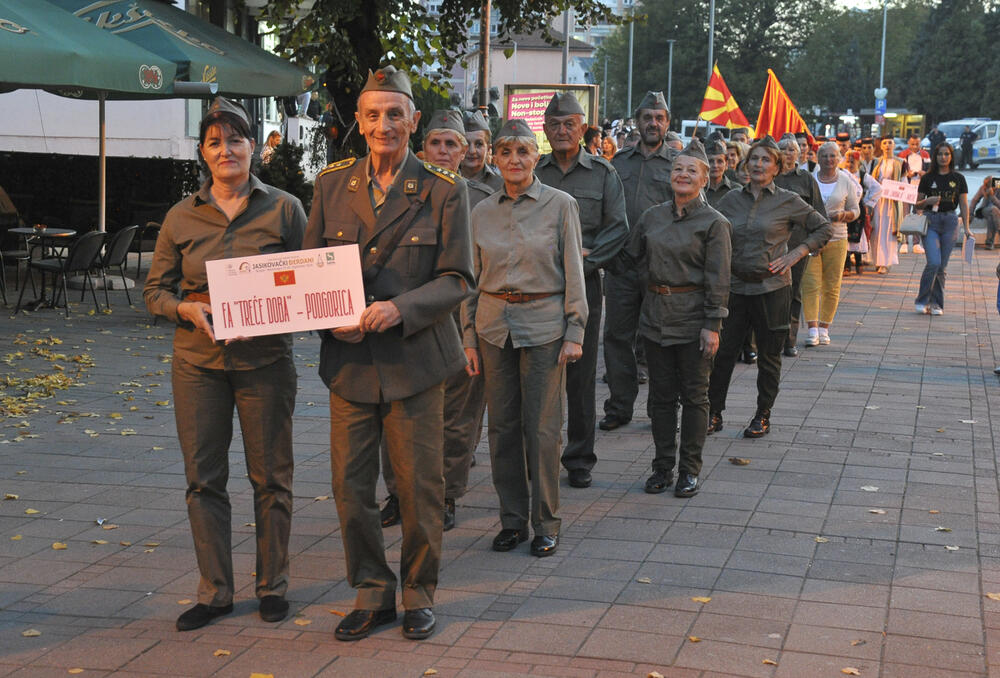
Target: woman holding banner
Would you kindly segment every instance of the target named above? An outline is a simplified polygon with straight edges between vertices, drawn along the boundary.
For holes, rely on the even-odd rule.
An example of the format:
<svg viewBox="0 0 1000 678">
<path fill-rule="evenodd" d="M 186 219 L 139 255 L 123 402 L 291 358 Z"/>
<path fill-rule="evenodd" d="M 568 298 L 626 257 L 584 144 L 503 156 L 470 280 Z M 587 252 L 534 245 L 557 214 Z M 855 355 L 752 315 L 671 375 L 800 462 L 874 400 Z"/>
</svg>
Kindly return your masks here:
<svg viewBox="0 0 1000 678">
<path fill-rule="evenodd" d="M 882 197 L 878 200 L 873 214 L 872 235 L 870 246 L 870 257 L 877 274 L 887 274 L 891 266 L 898 264 L 898 250 L 896 235 L 904 214 L 904 203 Z M 904 172 L 903 163 L 894 157 L 895 142 L 893 137 L 886 135 L 881 138 L 880 143 L 881 154 L 872 172 L 873 178 L 880 184 L 886 180 L 900 181 Z"/>
<path fill-rule="evenodd" d="M 297 379 L 291 351 L 292 336 L 276 335 L 217 342 L 214 337 L 205 261 L 301 249 L 307 219 L 299 199 L 262 182 L 249 173 L 255 143 L 251 136 L 249 115 L 241 105 L 218 96 L 201 122 L 199 149 L 210 177 L 197 193 L 174 205 L 164 220 L 143 293 L 149 312 L 177 323 L 173 344 L 172 382 L 176 424 L 187 480 L 186 500 L 199 570 L 198 603 L 177 618 L 178 631 L 195 630 L 232 611 L 235 586 L 231 550 L 231 506 L 226 488 L 234 404 L 239 415 L 248 477 L 253 488 L 257 555 L 255 571 L 260 617 L 274 623 L 287 616 L 288 552 L 292 503 L 292 419 Z"/>
</svg>

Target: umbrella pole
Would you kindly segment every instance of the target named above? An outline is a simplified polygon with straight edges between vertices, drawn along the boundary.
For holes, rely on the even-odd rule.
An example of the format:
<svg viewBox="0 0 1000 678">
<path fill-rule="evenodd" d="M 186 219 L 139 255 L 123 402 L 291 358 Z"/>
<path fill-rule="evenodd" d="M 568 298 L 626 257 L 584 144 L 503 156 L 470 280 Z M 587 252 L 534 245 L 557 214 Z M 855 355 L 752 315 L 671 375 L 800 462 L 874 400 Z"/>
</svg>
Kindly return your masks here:
<svg viewBox="0 0 1000 678">
<path fill-rule="evenodd" d="M 102 90 L 99 94 L 99 184 L 98 207 L 98 230 L 102 232 L 106 232 L 106 139 L 105 106 L 106 93 Z"/>
</svg>

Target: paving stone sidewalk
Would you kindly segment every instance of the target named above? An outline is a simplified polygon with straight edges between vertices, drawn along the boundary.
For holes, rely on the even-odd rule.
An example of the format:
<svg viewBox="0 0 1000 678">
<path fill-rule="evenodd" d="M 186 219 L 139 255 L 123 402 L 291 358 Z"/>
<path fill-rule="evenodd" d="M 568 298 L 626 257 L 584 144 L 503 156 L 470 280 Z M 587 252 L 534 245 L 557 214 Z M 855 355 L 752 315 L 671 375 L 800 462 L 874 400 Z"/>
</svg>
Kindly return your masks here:
<svg viewBox="0 0 1000 678">
<path fill-rule="evenodd" d="M 479 448 L 468 494 L 458 504 L 458 528 L 446 534 L 437 605 L 439 632 L 426 642 L 405 641 L 394 624 L 357 643 L 338 643 L 331 633 L 354 599 L 345 581 L 342 547 L 330 487 L 326 393 L 316 374 L 317 339 L 298 336 L 295 349 L 300 378 L 294 426 L 296 464 L 290 598 L 294 615 L 276 626 L 259 621 L 253 596 L 254 544 L 251 499 L 238 431 L 230 459 L 238 592 L 235 613 L 195 633 L 177 633 L 173 620 L 195 598 L 197 578 L 185 510 L 182 464 L 175 436 L 169 375 L 171 328 L 127 306 L 123 291 L 112 292 L 113 313 L 88 315 L 89 305 L 74 303 L 70 321 L 52 309 L 0 319 L 0 373 L 8 397 L 22 393 L 24 380 L 36 378 L 35 389 L 63 380 L 73 384 L 27 406 L 38 410 L 0 419 L 0 611 L 0 676 L 137 676 L 416 677 L 433 668 L 441 678 L 493 678 L 523 676 L 644 677 L 655 670 L 667 678 L 842 676 L 849 667 L 866 677 L 898 678 L 1000 676 L 1000 601 L 987 596 L 1000 591 L 1000 503 L 995 446 L 1000 385 L 991 370 L 1000 362 L 1000 321 L 995 306 L 997 254 L 981 251 L 970 267 L 957 251 L 949 270 L 945 316 L 919 316 L 912 309 L 923 256 L 906 254 L 888 276 L 847 277 L 831 345 L 808 349 L 786 363 L 770 436 L 753 442 L 738 436 L 753 412 L 755 367 L 737 367 L 724 430 L 706 442 L 703 492 L 687 501 L 641 491 L 653 454 L 643 386 L 634 423 L 611 433 L 597 432 L 599 463 L 590 489 L 562 488 L 563 537 L 557 556 L 535 560 L 524 547 L 500 555 L 488 547 L 499 526 L 485 443 Z M 399 562 L 399 527 L 385 531 L 389 556 Z M 731 465 L 730 456 L 750 459 L 748 466 Z"/>
</svg>

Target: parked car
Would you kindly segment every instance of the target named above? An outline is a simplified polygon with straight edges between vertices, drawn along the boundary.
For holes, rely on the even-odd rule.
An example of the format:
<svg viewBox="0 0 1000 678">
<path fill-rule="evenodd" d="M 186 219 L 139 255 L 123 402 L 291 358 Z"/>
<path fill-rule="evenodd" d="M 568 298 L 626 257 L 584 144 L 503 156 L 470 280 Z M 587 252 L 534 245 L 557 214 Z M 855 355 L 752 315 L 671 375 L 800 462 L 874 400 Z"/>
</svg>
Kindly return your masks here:
<svg viewBox="0 0 1000 678">
<path fill-rule="evenodd" d="M 967 125 L 977 134 L 977 140 L 974 142 L 972 164 L 987 162 L 1000 162 L 1000 120 L 993 120 L 986 118 L 968 118 L 943 122 L 936 126 L 945 135 L 946 141 L 954 147 L 956 152 L 956 165 L 964 164 L 959 139 Z M 930 150 L 930 141 L 925 137 L 921 143 L 922 148 Z"/>
</svg>

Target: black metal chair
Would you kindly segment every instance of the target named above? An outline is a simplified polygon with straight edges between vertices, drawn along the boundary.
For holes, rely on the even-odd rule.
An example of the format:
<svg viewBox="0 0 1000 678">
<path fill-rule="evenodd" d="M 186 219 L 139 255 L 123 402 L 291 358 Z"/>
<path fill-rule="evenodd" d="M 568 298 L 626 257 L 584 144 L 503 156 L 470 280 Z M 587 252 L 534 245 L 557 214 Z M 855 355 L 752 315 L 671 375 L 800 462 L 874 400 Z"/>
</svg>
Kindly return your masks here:
<svg viewBox="0 0 1000 678">
<path fill-rule="evenodd" d="M 6 267 L 8 260 L 16 263 L 15 278 L 15 290 L 18 290 L 18 282 L 22 265 L 26 266 L 30 258 L 30 250 L 25 239 L 9 233 L 8 229 L 24 225 L 18 215 L 5 214 L 0 216 L 0 290 L 6 290 Z M 4 302 L 6 305 L 6 297 L 4 293 Z"/>
<path fill-rule="evenodd" d="M 113 267 L 117 268 L 123 282 L 123 286 L 130 306 L 132 305 L 131 299 L 128 289 L 128 283 L 125 273 L 125 263 L 133 242 L 139 229 L 136 224 L 125 228 L 114 234 L 107 243 L 99 264 L 103 281 L 107 307 L 110 308 L 110 302 L 108 292 L 107 272 Z"/>
<path fill-rule="evenodd" d="M 59 290 L 56 286 L 57 282 L 61 282 L 61 289 L 64 299 L 66 317 L 69 318 L 68 297 L 66 279 L 69 274 L 83 274 L 85 287 L 81 290 L 81 303 L 85 295 L 87 285 L 89 286 L 95 305 L 95 310 L 100 311 L 92 278 L 89 273 L 99 266 L 102 247 L 106 236 L 105 232 L 93 231 L 82 235 L 73 242 L 65 259 L 55 258 L 48 258 L 29 262 L 28 277 L 34 268 L 44 273 L 51 273 L 56 277 L 53 281 L 53 296 L 52 305 L 56 308 L 59 297 Z M 20 310 L 25 287 L 23 282 L 15 313 Z"/>
<path fill-rule="evenodd" d="M 161 223 L 154 221 L 149 221 L 143 226 L 136 226 L 139 230 L 130 247 L 130 251 L 138 254 L 136 274 L 138 280 L 141 274 L 141 265 L 143 252 L 147 252 L 152 253 L 155 249 L 156 242 L 161 228 Z"/>
</svg>

